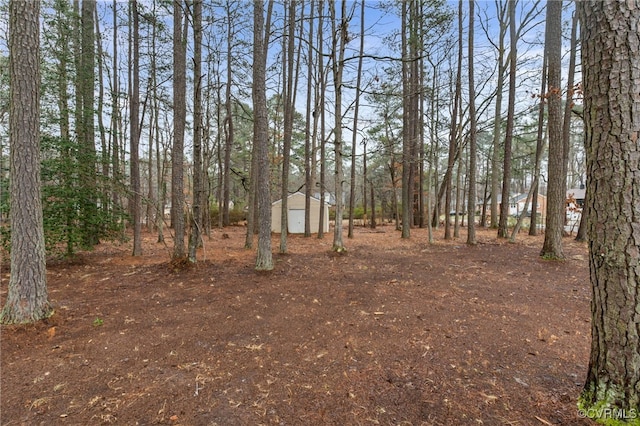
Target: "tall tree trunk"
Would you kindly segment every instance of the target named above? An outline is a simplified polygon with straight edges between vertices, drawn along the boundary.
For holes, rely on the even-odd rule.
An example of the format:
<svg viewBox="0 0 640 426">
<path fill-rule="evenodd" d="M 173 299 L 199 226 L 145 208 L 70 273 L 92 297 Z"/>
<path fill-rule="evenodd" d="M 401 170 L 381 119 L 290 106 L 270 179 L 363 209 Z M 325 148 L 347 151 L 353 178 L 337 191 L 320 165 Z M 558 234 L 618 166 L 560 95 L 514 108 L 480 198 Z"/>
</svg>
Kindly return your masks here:
<svg viewBox="0 0 640 426">
<path fill-rule="evenodd" d="M 411 4 L 412 15 L 410 29 L 410 35 L 409 52 L 411 59 L 409 71 L 410 71 L 410 77 L 409 116 L 409 150 L 410 155 L 409 160 L 409 200 L 410 204 L 409 217 L 409 225 L 414 226 L 418 224 L 417 219 L 419 219 L 419 190 L 420 186 L 419 182 L 420 176 L 418 173 L 418 146 L 420 135 L 420 93 L 422 90 L 420 77 L 421 55 L 422 44 L 420 27 L 423 21 L 421 13 L 421 9 L 418 1 L 413 1 Z"/>
<path fill-rule="evenodd" d="M 412 93 L 411 64 L 414 58 L 411 56 L 412 50 L 410 47 L 412 35 L 414 12 L 414 0 L 408 0 L 401 3 L 402 13 L 401 45 L 402 51 L 402 118 L 403 122 L 402 143 L 402 177 L 401 192 L 402 214 L 402 230 L 401 234 L 402 238 L 409 238 L 411 225 L 411 210 L 412 194 L 411 169 L 412 165 L 411 150 L 412 137 L 411 114 L 410 110 Z"/>
<path fill-rule="evenodd" d="M 335 121 L 334 130 L 335 188 L 335 202 L 336 216 L 335 221 L 333 245 L 332 249 L 338 253 L 346 251 L 343 242 L 342 218 L 343 214 L 343 182 L 342 135 L 342 93 L 344 62 L 344 58 L 348 35 L 348 18 L 346 12 L 346 0 L 341 0 L 341 9 L 340 20 L 339 24 L 336 14 L 336 5 L 332 2 L 329 3 L 333 38 L 332 43 L 332 71 L 335 90 Z"/>
<path fill-rule="evenodd" d="M 462 189 L 463 165 L 462 158 L 460 158 L 457 164 L 456 180 L 455 189 L 455 196 L 454 207 L 453 211 L 455 211 L 454 222 L 454 238 L 459 238 L 460 234 L 460 217 L 461 207 Z M 459 141 L 460 145 L 459 150 L 462 151 L 463 149 L 462 141 Z M 458 119 L 462 120 L 462 115 L 460 115 Z M 461 107 L 460 111 L 463 109 Z"/>
<path fill-rule="evenodd" d="M 53 310 L 48 300 L 46 274 L 46 260 L 41 197 L 40 153 L 40 104 L 39 14 L 40 4 L 38 0 L 27 1 L 11 0 L 9 4 L 9 48 L 10 100 L 9 105 L 10 171 L 11 272 L 6 303 L 0 314 L 0 323 L 6 324 L 34 322 L 52 316 Z"/>
<path fill-rule="evenodd" d="M 304 237 L 311 237 L 311 216 L 310 212 L 313 187 L 312 174 L 312 169 L 315 165 L 312 159 L 313 150 L 312 149 L 311 125 L 312 105 L 312 90 L 313 82 L 312 78 L 313 72 L 313 56 L 314 48 L 313 44 L 314 34 L 314 23 L 315 19 L 314 12 L 315 1 L 311 0 L 310 3 L 309 28 L 308 50 L 307 57 L 307 79 L 306 102 L 305 137 L 305 207 L 305 224 Z M 314 115 L 314 123 L 315 121 L 315 113 Z"/>
<path fill-rule="evenodd" d="M 71 141 L 69 104 L 68 83 L 68 64 L 72 53 L 69 50 L 69 44 L 70 40 L 69 31 L 69 21 L 68 17 L 70 13 L 68 1 L 60 0 L 53 5 L 56 11 L 56 18 L 58 41 L 56 52 L 58 58 L 57 71 L 58 78 L 57 83 L 58 105 L 60 117 L 59 119 L 60 133 L 61 138 L 65 141 Z M 74 237 L 73 235 L 75 226 L 74 222 L 77 213 L 73 203 L 67 203 L 64 209 L 65 223 L 65 237 L 67 248 L 67 255 L 72 256 L 74 249 Z M 66 164 L 72 164 L 73 161 L 70 143 L 64 142 L 64 148 L 60 154 Z M 71 187 L 74 185 L 73 180 L 73 170 L 67 168 L 63 171 L 64 181 L 64 185 Z"/>
<path fill-rule="evenodd" d="M 592 333 L 590 362 L 579 406 L 584 415 L 612 424 L 615 419 L 635 424 L 640 410 L 640 338 L 639 334 L 640 274 L 638 267 L 640 256 L 638 232 L 640 228 L 639 199 L 640 176 L 638 170 L 640 122 L 637 117 L 640 109 L 640 51 L 638 41 L 638 28 L 640 24 L 640 9 L 633 2 L 605 1 L 585 1 L 576 3 L 581 24 L 582 66 L 587 157 L 587 193 L 590 277 L 592 286 Z"/>
<path fill-rule="evenodd" d="M 570 149 L 571 129 L 571 125 L 574 103 L 573 99 L 574 93 L 574 86 L 576 62 L 577 42 L 577 33 L 578 17 L 574 11 L 572 18 L 570 42 L 569 61 L 569 65 L 567 74 L 567 84 L 566 99 L 564 107 L 564 111 L 562 129 L 562 146 L 563 150 L 562 167 L 562 194 L 564 202 L 563 207 L 563 226 L 566 219 L 567 186 L 568 166 Z"/>
<path fill-rule="evenodd" d="M 109 163 L 110 153 L 107 145 L 106 132 L 103 120 L 104 99 L 105 97 L 104 91 L 103 62 L 103 53 L 100 26 L 97 8 L 94 8 L 94 14 L 97 56 L 98 78 L 98 101 L 96 114 L 97 118 L 101 149 L 102 151 L 100 156 L 102 171 L 102 178 L 104 182 L 109 176 Z M 101 208 L 105 214 L 100 216 L 106 217 L 109 207 L 109 194 L 107 185 L 101 184 Z"/>
<path fill-rule="evenodd" d="M 348 238 L 353 238 L 354 216 L 356 185 L 356 154 L 358 130 L 358 121 L 362 75 L 363 60 L 365 32 L 365 0 L 361 0 L 360 23 L 360 42 L 358 64 L 356 80 L 356 88 L 354 109 L 353 130 L 352 128 L 351 159 L 350 184 L 349 207 Z"/>
<path fill-rule="evenodd" d="M 531 209 L 532 215 L 531 213 L 529 235 L 533 236 L 537 235 L 538 219 L 537 215 L 538 205 L 539 183 L 539 177 L 540 173 L 538 160 L 542 158 L 542 152 L 544 149 L 545 131 L 544 124 L 545 101 L 547 70 L 547 57 L 544 55 L 542 70 L 540 101 L 538 111 L 538 117 L 536 147 L 536 156 L 538 168 L 534 173 L 534 181 L 532 184 L 533 189 Z"/>
<path fill-rule="evenodd" d="M 216 95 L 217 101 L 216 115 L 217 117 L 216 121 L 218 124 L 218 130 L 216 138 L 216 156 L 218 168 L 217 183 L 218 216 L 218 226 L 221 230 L 224 226 L 223 214 L 224 206 L 224 164 L 223 159 L 224 157 L 222 140 L 225 127 L 225 125 L 221 118 L 222 114 L 221 108 L 222 104 L 222 87 L 219 74 L 218 74 Z"/>
<path fill-rule="evenodd" d="M 453 111 L 451 116 L 452 120 L 449 139 L 450 144 L 449 148 L 447 169 L 439 191 L 436 203 L 439 204 L 444 192 L 445 202 L 444 210 L 445 218 L 445 226 L 444 239 L 451 239 L 451 230 L 449 218 L 449 214 L 451 210 L 451 199 L 453 172 L 454 167 L 460 151 L 458 148 L 459 138 L 458 124 L 457 122 L 459 113 L 458 112 L 461 107 L 461 85 L 462 63 L 462 36 L 463 32 L 462 25 L 462 2 L 460 2 L 458 13 L 458 33 L 459 37 L 456 79 Z M 440 221 L 435 216 L 440 213 L 440 209 L 436 207 L 434 213 L 434 223 Z"/>
<path fill-rule="evenodd" d="M 270 29 L 270 18 L 274 0 L 269 0 L 266 23 L 264 15 L 264 0 L 254 0 L 254 41 L 253 64 L 253 84 L 252 89 L 254 112 L 254 142 L 256 146 L 256 196 L 258 208 L 258 218 L 259 230 L 257 255 L 255 269 L 259 271 L 267 271 L 272 270 L 274 266 L 271 248 L 271 202 L 269 181 L 268 132 L 268 122 L 266 92 L 266 62 L 268 50 Z"/>
<path fill-rule="evenodd" d="M 496 229 L 499 227 L 498 195 L 500 192 L 501 172 L 500 157 L 500 149 L 502 114 L 502 104 L 506 66 L 504 57 L 505 55 L 505 41 L 507 29 L 510 28 L 506 18 L 508 7 L 504 7 L 504 3 L 502 0 L 498 3 L 499 29 L 498 43 L 496 47 L 498 51 L 498 56 L 497 60 L 498 64 L 495 107 L 492 150 L 491 161 L 491 180 L 490 227 Z"/>
<path fill-rule="evenodd" d="M 184 156 L 184 138 L 186 115 L 186 38 L 183 34 L 182 23 L 183 14 L 182 9 L 182 0 L 173 0 L 173 14 L 174 18 L 173 27 L 173 60 L 174 76 L 173 80 L 174 124 L 174 138 L 172 152 L 172 207 L 172 222 L 174 229 L 174 241 L 173 260 L 179 260 L 185 258 L 185 241 L 184 188 L 184 168 L 183 164 Z"/>
<path fill-rule="evenodd" d="M 567 80 L 567 84 L 566 99 L 564 109 L 562 136 L 563 154 L 563 160 L 562 165 L 563 169 L 562 176 L 562 192 L 565 201 L 563 213 L 563 224 L 566 219 L 567 186 L 568 166 L 570 149 L 571 129 L 571 125 L 574 103 L 574 85 L 577 49 L 577 34 L 578 18 L 575 11 L 572 20 L 570 43 L 569 64 Z"/>
<path fill-rule="evenodd" d="M 501 200 L 499 216 L 498 233 L 499 238 L 508 238 L 508 225 L 511 172 L 512 144 L 515 119 L 516 76 L 517 48 L 517 41 L 515 16 L 516 0 L 508 0 L 510 44 L 509 63 L 509 88 L 506 130 L 504 147 L 503 168 L 503 177 L 501 195 Z"/>
<path fill-rule="evenodd" d="M 469 0 L 468 58 L 469 64 L 468 68 L 469 78 L 469 119 L 470 123 L 469 134 L 469 150 L 468 191 L 467 211 L 468 219 L 467 228 L 468 232 L 467 239 L 467 244 L 473 245 L 477 243 L 475 232 L 475 212 L 477 199 L 476 192 L 476 164 L 477 160 L 476 121 L 475 93 L 474 72 L 474 10 L 475 0 Z"/>
<path fill-rule="evenodd" d="M 426 95 L 425 76 L 425 64 L 423 54 L 419 54 L 419 58 L 416 62 L 417 84 L 418 89 L 416 95 L 417 109 L 416 107 L 415 117 L 417 129 L 416 140 L 416 157 L 417 161 L 416 170 L 416 212 L 415 223 L 422 229 L 425 225 L 425 174 L 424 167 L 426 158 L 425 147 L 425 99 Z M 419 37 L 418 42 L 420 46 L 424 45 L 424 35 L 422 30 L 419 30 Z M 418 8 L 421 17 L 424 16 L 423 4 L 419 4 Z"/>
<path fill-rule="evenodd" d="M 157 90 L 157 65 L 156 54 L 151 54 L 151 85 L 152 109 L 154 112 L 152 114 L 153 120 L 151 124 L 154 132 L 154 138 L 156 146 L 156 191 L 155 196 L 156 218 L 156 227 L 158 235 L 157 242 L 164 243 L 164 211 L 166 192 L 165 173 L 166 151 L 165 146 L 161 151 L 160 138 L 160 128 L 159 124 L 160 106 Z M 157 25 L 152 25 L 151 46 L 152 52 L 156 52 L 157 38 Z M 153 0 L 153 13 L 155 16 L 157 4 L 156 0 Z"/>
<path fill-rule="evenodd" d="M 294 66 L 295 44 L 295 12 L 296 4 L 295 0 L 289 0 L 287 16 L 288 21 L 287 25 L 286 47 L 283 45 L 283 83 L 284 93 L 283 100 L 284 126 L 282 160 L 281 213 L 280 253 L 287 253 L 288 215 L 288 208 L 290 157 L 293 127 L 294 105 Z"/>
<path fill-rule="evenodd" d="M 81 105 L 80 122 L 75 124 L 83 129 L 79 141 L 79 147 L 81 159 L 81 178 L 86 191 L 81 203 L 81 223 L 83 238 L 83 242 L 88 248 L 99 242 L 99 232 L 97 220 L 97 202 L 96 159 L 94 118 L 95 114 L 94 104 L 95 80 L 95 54 L 94 11 L 96 4 L 94 0 L 83 0 L 81 8 L 81 50 L 80 67 L 78 71 Z"/>
<path fill-rule="evenodd" d="M 68 64 L 71 54 L 69 47 L 70 40 L 68 27 L 69 21 L 67 17 L 69 13 L 67 0 L 58 0 L 54 5 L 56 12 L 56 29 L 58 40 L 56 54 L 58 60 L 57 67 L 57 83 L 58 107 L 60 116 L 59 121 L 61 139 L 70 140 L 70 119 L 69 106 L 68 81 L 69 77 L 68 72 Z"/>
<path fill-rule="evenodd" d="M 320 203 L 318 232 L 317 237 L 320 239 L 324 238 L 324 223 L 325 217 L 323 213 L 326 201 L 325 197 L 326 193 L 326 148 L 325 139 L 326 119 L 325 96 L 327 83 L 324 62 L 324 52 L 323 48 L 324 44 L 323 28 L 324 2 L 320 1 L 319 5 L 318 46 L 318 74 L 320 81 L 320 91 L 319 102 L 317 102 L 316 113 L 320 118 L 320 129 L 318 141 L 320 145 Z"/>
<path fill-rule="evenodd" d="M 132 39 L 133 59 L 132 70 L 133 76 L 130 104 L 130 164 L 132 200 L 133 240 L 133 256 L 139 256 L 142 254 L 141 233 L 141 188 L 139 162 L 139 141 L 140 137 L 139 120 L 139 19 L 137 5 L 137 0 L 132 0 L 130 4 L 131 8 L 130 11 L 133 25 L 132 30 Z"/>
<path fill-rule="evenodd" d="M 562 237 L 564 228 L 566 196 L 564 188 L 566 178 L 563 174 L 565 171 L 563 165 L 564 160 L 562 126 L 561 55 L 562 21 L 562 1 L 557 1 L 547 2 L 547 18 L 546 23 L 545 46 L 548 68 L 548 91 L 547 95 L 548 109 L 548 133 L 549 137 L 547 207 L 544 243 L 541 252 L 541 256 L 552 259 L 563 259 Z"/>
<path fill-rule="evenodd" d="M 120 120 L 119 97 L 119 70 L 117 56 L 118 58 L 118 45 L 117 41 L 118 27 L 117 0 L 113 0 L 113 25 L 114 27 L 112 36 L 113 38 L 113 61 L 112 65 L 113 79 L 111 95 L 112 108 L 111 115 L 110 131 L 112 136 L 112 170 L 113 187 L 111 196 L 113 213 L 115 218 L 116 210 L 120 209 L 119 195 L 117 187 L 121 180 L 120 172 L 119 125 Z"/>
<path fill-rule="evenodd" d="M 194 70 L 194 97 L 193 154 L 193 195 L 191 225 L 189 244 L 188 257 L 190 262 L 196 263 L 196 251 L 201 242 L 202 216 L 202 142 L 202 28 L 202 0 L 194 0 L 193 5 L 194 56 L 193 60 Z"/>
<path fill-rule="evenodd" d="M 154 226 L 156 222 L 154 219 L 154 212 L 156 209 L 156 204 L 154 200 L 154 186 L 155 182 L 154 177 L 154 153 L 155 131 L 154 125 L 156 110 L 154 107 L 154 100 L 152 97 L 149 118 L 148 143 L 147 166 L 148 167 L 147 182 L 147 193 L 145 202 L 146 208 L 146 214 L 145 212 L 147 230 L 149 233 L 153 232 Z M 148 79 L 149 84 L 147 88 L 147 97 L 154 91 L 153 84 L 153 75 Z"/>
<path fill-rule="evenodd" d="M 225 104 L 226 110 L 225 125 L 226 123 L 223 171 L 223 182 L 222 219 L 222 226 L 230 226 L 229 208 L 230 206 L 231 166 L 231 152 L 233 148 L 235 132 L 234 127 L 232 91 L 231 93 L 233 72 L 232 71 L 233 55 L 233 32 L 231 10 L 231 6 L 228 0 L 226 5 L 227 11 L 227 70 L 226 99 Z"/>
</svg>

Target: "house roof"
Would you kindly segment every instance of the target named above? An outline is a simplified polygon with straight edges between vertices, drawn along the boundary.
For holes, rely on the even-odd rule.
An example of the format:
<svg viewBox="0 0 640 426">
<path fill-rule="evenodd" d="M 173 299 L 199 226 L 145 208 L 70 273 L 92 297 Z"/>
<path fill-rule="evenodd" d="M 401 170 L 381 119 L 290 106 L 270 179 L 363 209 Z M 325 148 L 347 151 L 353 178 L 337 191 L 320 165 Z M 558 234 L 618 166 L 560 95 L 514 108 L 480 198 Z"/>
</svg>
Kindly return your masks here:
<svg viewBox="0 0 640 426">
<path fill-rule="evenodd" d="M 523 202 L 525 201 L 528 195 L 528 193 L 522 193 L 512 196 L 510 199 L 510 203 L 517 203 L 522 201 Z M 542 197 L 542 199 L 546 198 L 546 196 L 542 194 L 538 194 L 539 197 Z"/>
<path fill-rule="evenodd" d="M 573 189 L 568 189 L 566 194 L 566 198 L 569 198 L 569 195 L 571 195 L 577 200 L 581 199 L 585 199 L 586 190 L 583 188 L 571 188 Z"/>
<path fill-rule="evenodd" d="M 509 199 L 509 203 L 513 204 L 525 201 L 527 197 L 528 193 L 526 191 L 525 193 L 521 193 L 514 195 L 512 195 Z M 502 200 L 502 198 L 500 194 L 496 197 L 497 199 L 498 204 L 500 204 Z M 542 199 L 546 199 L 546 195 L 540 193 L 539 192 L 538 197 Z M 490 195 L 486 200 L 490 200 Z M 479 201 L 482 202 L 482 200 Z"/>
</svg>

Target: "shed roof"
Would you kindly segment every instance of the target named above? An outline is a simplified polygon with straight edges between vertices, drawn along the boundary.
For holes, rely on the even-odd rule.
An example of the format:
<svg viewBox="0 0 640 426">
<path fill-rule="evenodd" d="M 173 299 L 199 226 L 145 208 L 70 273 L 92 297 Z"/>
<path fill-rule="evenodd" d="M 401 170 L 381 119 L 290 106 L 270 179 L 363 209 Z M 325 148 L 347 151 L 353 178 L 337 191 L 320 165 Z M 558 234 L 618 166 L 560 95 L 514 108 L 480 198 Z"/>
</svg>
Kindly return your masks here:
<svg viewBox="0 0 640 426">
<path fill-rule="evenodd" d="M 300 192 L 301 191 L 296 191 L 288 196 L 287 199 L 291 198 L 295 196 L 305 196 L 305 194 Z M 273 202 L 272 205 L 274 205 L 282 202 L 282 198 L 278 200 Z M 320 202 L 320 199 L 313 196 L 310 197 L 310 198 L 315 201 Z"/>
</svg>

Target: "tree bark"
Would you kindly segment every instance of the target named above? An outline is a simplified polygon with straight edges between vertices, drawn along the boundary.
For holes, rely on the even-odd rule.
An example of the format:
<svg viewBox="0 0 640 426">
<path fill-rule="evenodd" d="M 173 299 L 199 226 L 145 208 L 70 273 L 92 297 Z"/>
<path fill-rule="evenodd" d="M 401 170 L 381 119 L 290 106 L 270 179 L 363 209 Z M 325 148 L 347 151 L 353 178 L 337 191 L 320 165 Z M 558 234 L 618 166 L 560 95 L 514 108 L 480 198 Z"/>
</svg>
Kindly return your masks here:
<svg viewBox="0 0 640 426">
<path fill-rule="evenodd" d="M 459 40 L 458 44 L 457 67 L 455 87 L 454 104 L 452 114 L 452 121 L 449 139 L 449 143 L 450 141 L 447 167 L 440 191 L 436 203 L 439 204 L 444 191 L 445 203 L 444 209 L 445 219 L 445 226 L 444 239 L 451 239 L 451 230 L 449 214 L 451 209 L 451 197 L 453 174 L 455 163 L 459 155 L 459 150 L 458 145 L 459 143 L 458 120 L 461 98 L 462 48 L 462 2 L 460 2 L 458 13 L 458 30 Z M 436 207 L 434 214 L 440 214 L 440 209 Z M 434 216 L 434 222 L 438 223 L 438 218 Z"/>
<path fill-rule="evenodd" d="M 102 171 L 102 177 L 103 181 L 109 178 L 109 162 L 110 154 L 107 144 L 106 131 L 103 119 L 103 115 L 105 95 L 103 52 L 101 33 L 97 8 L 94 8 L 94 14 L 95 28 L 97 57 L 98 79 L 98 98 L 96 114 L 101 148 L 101 155 L 100 159 Z M 106 218 L 109 210 L 109 194 L 107 185 L 101 185 L 101 208 L 103 212 L 100 216 Z M 104 231 L 104 224 L 100 224 L 100 231 Z"/>
<path fill-rule="evenodd" d="M 132 200 L 133 204 L 132 208 L 133 232 L 133 256 L 139 256 L 142 254 L 141 231 L 141 182 L 139 164 L 139 141 L 140 137 L 139 120 L 139 20 L 137 4 L 137 0 L 134 0 L 130 3 L 133 26 L 132 30 L 133 42 L 133 62 L 132 66 L 133 78 L 130 103 L 130 163 Z"/>
<path fill-rule="evenodd" d="M 11 273 L 6 304 L 0 314 L 0 323 L 6 324 L 34 322 L 51 316 L 54 312 L 48 300 L 46 276 L 46 260 L 41 197 L 39 107 L 40 94 L 39 21 L 40 2 L 36 0 L 29 1 L 10 0 L 9 5 L 9 32 L 10 112 L 9 116 L 10 160 Z"/>
<path fill-rule="evenodd" d="M 332 2 L 329 3 L 333 37 L 332 42 L 332 71 L 335 90 L 335 114 L 334 137 L 335 179 L 335 202 L 336 212 L 333 243 L 332 250 L 340 253 L 346 251 L 343 242 L 342 218 L 343 214 L 343 190 L 342 137 L 342 84 L 344 65 L 344 58 L 348 35 L 348 18 L 346 15 L 346 0 L 342 0 L 340 4 L 341 8 L 340 20 L 338 24 L 338 18 L 336 12 L 336 5 Z"/>
<path fill-rule="evenodd" d="M 82 234 L 83 242 L 87 247 L 91 247 L 99 242 L 99 232 L 97 220 L 97 198 L 95 128 L 94 122 L 95 112 L 94 104 L 95 90 L 95 55 L 94 12 L 96 5 L 95 0 L 83 0 L 81 8 L 81 53 L 79 63 L 78 75 L 80 92 L 79 96 L 81 100 L 79 121 L 75 126 L 81 128 L 79 140 L 79 153 L 81 157 L 81 180 L 86 189 L 86 194 L 83 198 L 80 205 Z"/>
<path fill-rule="evenodd" d="M 533 192 L 531 206 L 531 214 L 529 235 L 533 236 L 537 235 L 537 230 L 538 220 L 537 215 L 538 205 L 537 201 L 539 192 L 539 179 L 540 173 L 539 164 L 542 157 L 542 152 L 544 148 L 544 141 L 545 137 L 544 130 L 544 124 L 545 100 L 547 68 L 547 59 L 545 55 L 543 60 L 541 86 L 540 101 L 538 109 L 538 120 L 536 146 L 536 162 L 537 168 L 534 172 Z"/>
<path fill-rule="evenodd" d="M 323 213 L 326 201 L 325 196 L 326 192 L 326 150 L 325 137 L 326 121 L 325 96 L 327 83 L 326 78 L 326 74 L 324 62 L 324 51 L 323 47 L 324 43 L 323 23 L 324 9 L 324 2 L 319 2 L 318 48 L 318 74 L 320 81 L 320 94 L 316 109 L 316 115 L 320 115 L 320 128 L 318 142 L 320 145 L 320 175 L 319 179 L 320 193 L 320 205 L 318 231 L 317 238 L 320 239 L 324 238 L 324 223 L 325 217 Z"/>
<path fill-rule="evenodd" d="M 579 406 L 583 414 L 602 421 L 625 417 L 630 422 L 635 424 L 640 408 L 640 342 L 638 325 L 640 321 L 640 269 L 640 233 L 640 174 L 640 149 L 638 144 L 640 100 L 640 42 L 638 34 L 640 23 L 640 7 L 631 7 L 632 3 L 609 0 L 576 2 L 581 24 L 582 62 L 587 159 L 587 198 L 590 278 L 592 286 L 592 341 L 589 367 Z"/>
<path fill-rule="evenodd" d="M 172 152 L 172 178 L 171 182 L 172 202 L 172 224 L 174 228 L 174 242 L 173 259 L 177 260 L 185 258 L 185 226 L 184 203 L 184 171 L 183 167 L 184 155 L 184 136 L 186 116 L 186 46 L 182 31 L 182 20 L 183 16 L 181 0 L 174 0 L 173 4 L 174 8 L 173 37 L 173 65 L 174 69 L 173 92 L 174 109 L 173 113 L 174 127 L 174 138 Z"/>
<path fill-rule="evenodd" d="M 113 31 L 112 35 L 113 41 L 113 59 L 112 68 L 113 80 L 111 92 L 111 99 L 112 105 L 110 129 L 112 137 L 112 177 L 114 184 L 111 196 L 112 208 L 112 213 L 115 218 L 116 212 L 120 207 L 120 196 L 116 188 L 121 179 L 120 170 L 119 124 L 120 120 L 119 97 L 119 70 L 117 56 L 118 58 L 118 45 L 117 41 L 118 25 L 117 0 L 113 0 Z"/>
<path fill-rule="evenodd" d="M 402 170 L 401 179 L 402 227 L 401 234 L 402 238 L 410 238 L 411 220 L 411 210 L 412 192 L 411 172 L 412 164 L 411 147 L 413 132 L 411 117 L 411 99 L 413 95 L 411 68 L 413 58 L 411 55 L 413 51 L 410 46 L 412 42 L 412 34 L 414 15 L 414 0 L 402 1 L 402 19 L 401 39 L 402 57 L 402 118 L 403 122 L 402 143 Z"/>
<path fill-rule="evenodd" d="M 290 161 L 292 134 L 293 130 L 294 107 L 294 93 L 295 89 L 294 85 L 295 25 L 296 15 L 295 17 L 296 0 L 288 0 L 287 35 L 283 42 L 286 42 L 286 49 L 283 44 L 283 84 L 284 88 L 283 105 L 283 122 L 284 132 L 283 136 L 282 169 L 281 203 L 281 227 L 279 252 L 283 254 L 287 253 L 288 219 L 288 208 Z"/>
<path fill-rule="evenodd" d="M 271 245 L 271 208 L 268 147 L 268 122 L 266 92 L 266 60 L 268 49 L 268 37 L 270 29 L 270 17 L 273 4 L 273 0 L 269 1 L 266 25 L 264 14 L 264 0 L 254 0 L 254 37 L 253 84 L 252 89 L 254 112 L 254 137 L 256 160 L 256 194 L 258 209 L 258 224 L 259 230 L 257 255 L 255 269 L 259 271 L 268 271 L 274 268 Z"/>
<path fill-rule="evenodd" d="M 365 0 L 361 0 L 360 23 L 360 38 L 359 55 L 356 76 L 356 87 L 352 135 L 351 148 L 352 148 L 351 157 L 350 185 L 349 202 L 349 211 L 348 238 L 354 238 L 354 216 L 356 185 L 356 155 L 358 128 L 358 120 L 360 100 L 364 48 L 365 30 Z"/>
<path fill-rule="evenodd" d="M 562 1 L 547 2 L 547 13 L 545 43 L 545 50 L 547 58 L 547 75 L 548 131 L 549 138 L 548 169 L 547 209 L 545 229 L 545 238 L 541 254 L 544 258 L 553 259 L 564 259 L 562 244 L 562 236 L 564 227 L 566 194 L 564 192 L 565 180 L 563 163 L 564 153 L 562 127 L 563 123 L 561 89 L 561 69 Z"/>
<path fill-rule="evenodd" d="M 504 2 L 500 1 L 498 8 L 499 31 L 498 42 L 496 47 L 498 51 L 498 64 L 496 94 L 492 149 L 491 162 L 491 178 L 490 227 L 496 229 L 499 227 L 498 195 L 500 191 L 501 176 L 500 153 L 501 127 L 502 119 L 502 104 L 504 85 L 506 64 L 504 59 L 505 55 L 505 39 L 509 24 L 506 18 L 508 8 L 504 6 Z"/>
<path fill-rule="evenodd" d="M 312 79 L 313 71 L 313 56 L 314 48 L 313 43 L 314 35 L 314 0 L 310 0 L 310 4 L 308 49 L 307 58 L 307 76 L 305 134 L 305 157 L 304 161 L 305 179 L 305 224 L 304 237 L 311 237 L 310 209 L 313 187 L 312 174 L 312 169 L 315 165 L 312 159 L 313 150 L 311 144 L 311 126 L 312 104 L 312 93 L 313 83 Z"/>
<path fill-rule="evenodd" d="M 473 58 L 474 52 L 474 10 L 475 0 L 469 0 L 469 23 L 468 58 L 469 64 L 468 68 L 469 78 L 469 118 L 470 122 L 469 137 L 469 157 L 468 183 L 469 187 L 468 192 L 467 210 L 468 218 L 467 228 L 468 232 L 467 239 L 467 244 L 473 245 L 477 244 L 475 232 L 475 210 L 477 198 L 476 193 L 476 165 L 477 161 L 476 122 L 475 92 L 474 73 L 474 62 Z"/>
<path fill-rule="evenodd" d="M 512 145 L 515 116 L 516 81 L 517 43 L 515 15 L 515 0 L 509 0 L 508 6 L 509 20 L 510 45 L 509 64 L 509 91 L 506 130 L 504 149 L 503 170 L 503 178 L 501 196 L 500 213 L 498 227 L 498 238 L 508 238 L 508 232 L 509 200 L 510 194 Z"/>
<path fill-rule="evenodd" d="M 227 14 L 227 70 L 226 97 L 225 105 L 226 109 L 225 126 L 226 124 L 223 172 L 223 194 L 221 214 L 223 226 L 230 226 L 230 221 L 229 206 L 230 206 L 231 166 L 231 154 L 234 144 L 234 138 L 235 134 L 233 112 L 233 102 L 231 89 L 233 81 L 232 79 L 233 75 L 232 69 L 233 59 L 233 28 L 232 24 L 233 20 L 230 1 L 226 3 Z"/>
<path fill-rule="evenodd" d="M 193 7 L 194 54 L 193 64 L 194 66 L 194 101 L 193 150 L 193 197 L 192 206 L 191 229 L 189 242 L 188 257 L 190 262 L 195 263 L 197 259 L 196 255 L 197 249 L 202 243 L 201 237 L 202 223 L 202 208 L 201 204 L 203 191 L 202 178 L 202 67 L 202 0 L 194 0 Z"/>
</svg>

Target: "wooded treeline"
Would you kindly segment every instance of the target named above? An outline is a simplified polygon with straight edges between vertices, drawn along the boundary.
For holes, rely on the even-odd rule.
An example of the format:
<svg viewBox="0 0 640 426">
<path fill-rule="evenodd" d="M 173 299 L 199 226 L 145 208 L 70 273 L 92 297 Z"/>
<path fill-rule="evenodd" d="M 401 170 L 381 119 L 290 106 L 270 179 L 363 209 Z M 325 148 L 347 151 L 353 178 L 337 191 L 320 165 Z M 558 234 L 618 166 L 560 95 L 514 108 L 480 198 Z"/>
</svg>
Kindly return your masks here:
<svg viewBox="0 0 640 426">
<path fill-rule="evenodd" d="M 444 227 L 444 238 L 456 237 L 466 222 L 472 244 L 474 226 L 492 226 L 505 238 L 509 228 L 522 226 L 511 217 L 510 196 L 527 192 L 534 203 L 538 193 L 554 195 L 547 206 L 555 216 L 531 214 L 530 233 L 541 228 L 540 220 L 562 233 L 566 188 L 579 187 L 585 180 L 580 109 L 570 73 L 577 65 L 544 58 L 553 34 L 545 30 L 545 2 L 511 1 L 449 3 L 444 1 L 362 2 L 303 0 L 256 2 L 239 1 L 159 0 L 130 1 L 48 0 L 41 2 L 41 107 L 43 202 L 47 248 L 71 254 L 107 238 L 122 238 L 128 228 L 133 231 L 133 255 L 141 254 L 140 236 L 143 225 L 162 242 L 167 231 L 173 235 L 173 257 L 194 259 L 199 240 L 216 228 L 247 220 L 247 247 L 253 246 L 253 234 L 262 223 L 257 206 L 262 198 L 265 209 L 276 199 L 283 199 L 282 229 L 287 231 L 287 195 L 299 191 L 329 204 L 337 217 L 348 219 L 351 238 L 355 219 L 373 228 L 381 221 L 392 221 L 406 239 L 412 227 Z M 8 216 L 8 146 L 5 132 L 2 149 L 2 218 Z M 571 40 L 573 5 L 552 13 L 566 23 L 564 38 Z M 576 42 L 554 45 L 551 54 L 575 57 Z M 342 226 L 334 227 L 334 250 L 343 251 Z M 311 230 L 307 206 L 305 235 L 324 237 L 322 227 Z M 9 79 L 3 66 L 1 95 L 6 107 Z M 547 256 L 563 257 L 557 234 Z M 254 6 L 262 8 L 263 27 L 257 28 Z M 282 232 L 279 251 L 287 252 L 286 232 Z M 264 61 L 264 71 L 256 75 L 257 61 Z M 2 127 L 6 129 L 6 110 L 3 106 Z M 560 122 L 560 137 L 552 123 Z"/>
</svg>

